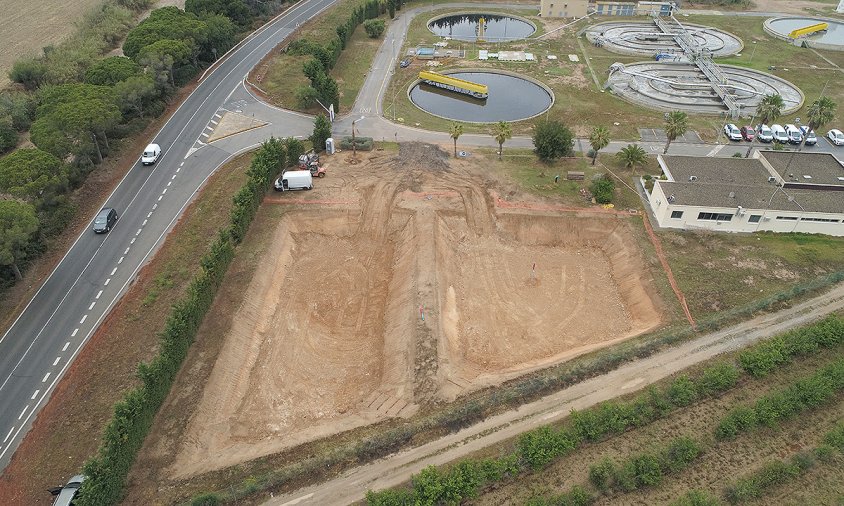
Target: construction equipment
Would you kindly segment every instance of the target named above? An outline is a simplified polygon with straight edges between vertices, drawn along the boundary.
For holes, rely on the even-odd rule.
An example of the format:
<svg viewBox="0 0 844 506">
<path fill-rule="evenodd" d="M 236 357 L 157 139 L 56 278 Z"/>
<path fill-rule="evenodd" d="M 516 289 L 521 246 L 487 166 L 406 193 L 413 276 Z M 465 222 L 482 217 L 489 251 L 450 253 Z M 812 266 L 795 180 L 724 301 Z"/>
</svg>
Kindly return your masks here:
<svg viewBox="0 0 844 506">
<path fill-rule="evenodd" d="M 308 169 L 313 177 L 317 177 L 321 178 L 326 175 L 326 169 L 319 165 L 318 161 L 313 161 L 308 164 Z"/>
<path fill-rule="evenodd" d="M 319 155 L 313 150 L 309 152 L 299 156 L 298 160 L 298 164 L 300 169 L 305 169 L 309 168 L 310 164 L 313 162 L 319 162 Z"/>
</svg>

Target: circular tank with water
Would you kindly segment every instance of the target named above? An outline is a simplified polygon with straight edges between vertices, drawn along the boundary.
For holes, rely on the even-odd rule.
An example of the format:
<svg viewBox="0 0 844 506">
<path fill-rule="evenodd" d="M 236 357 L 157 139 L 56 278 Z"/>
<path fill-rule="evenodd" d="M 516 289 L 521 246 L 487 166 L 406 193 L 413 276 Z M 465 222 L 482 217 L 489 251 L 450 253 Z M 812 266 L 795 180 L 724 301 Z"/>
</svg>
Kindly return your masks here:
<svg viewBox="0 0 844 506">
<path fill-rule="evenodd" d="M 767 19 L 764 23 L 764 29 L 773 35 L 783 39 L 790 40 L 789 34 L 794 30 L 807 27 L 819 23 L 827 23 L 828 27 L 826 31 L 822 31 L 810 34 L 799 39 L 806 42 L 809 46 L 818 48 L 834 50 L 844 50 L 844 22 L 826 18 L 817 18 L 792 16 Z"/>
<path fill-rule="evenodd" d="M 435 34 L 441 37 L 446 37 L 456 40 L 474 42 L 480 39 L 489 42 L 495 42 L 524 39 L 536 32 L 536 27 L 525 19 L 510 15 L 486 13 L 456 13 L 434 18 L 428 22 L 428 28 Z M 483 33 L 479 30 L 482 23 Z"/>
<path fill-rule="evenodd" d="M 490 123 L 501 121 L 516 121 L 530 118 L 540 114 L 550 108 L 553 103 L 553 94 L 549 89 L 529 79 L 509 74 L 484 71 L 465 71 L 447 74 L 450 76 L 488 86 L 489 94 L 488 99 L 478 99 L 452 91 L 445 90 L 420 82 L 411 86 L 408 93 L 411 100 L 420 109 L 440 117 L 465 122 Z"/>
</svg>

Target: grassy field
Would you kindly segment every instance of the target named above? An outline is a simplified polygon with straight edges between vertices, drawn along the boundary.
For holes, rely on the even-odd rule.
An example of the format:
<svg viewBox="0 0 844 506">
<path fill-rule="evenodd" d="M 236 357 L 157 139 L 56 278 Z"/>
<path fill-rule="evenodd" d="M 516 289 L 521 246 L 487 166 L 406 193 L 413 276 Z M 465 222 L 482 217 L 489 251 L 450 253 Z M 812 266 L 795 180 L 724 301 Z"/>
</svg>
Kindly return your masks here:
<svg viewBox="0 0 844 506">
<path fill-rule="evenodd" d="M 450 69 L 468 66 L 479 68 L 499 68 L 517 71 L 541 80 L 551 87 L 555 94 L 556 102 L 549 114 L 550 118 L 559 120 L 570 126 L 578 135 L 586 135 L 593 125 L 603 125 L 609 128 L 613 139 L 638 140 L 637 127 L 658 127 L 663 123 L 662 113 L 631 104 L 614 97 L 594 84 L 596 79 L 603 86 L 610 65 L 615 62 L 629 63 L 646 59 L 616 54 L 590 45 L 584 38 L 577 38 L 574 33 L 587 25 L 580 24 L 547 41 L 529 41 L 497 45 L 493 48 L 531 51 L 537 55 L 537 62 L 515 64 L 476 60 L 477 46 L 463 43 L 467 53 L 467 60 L 446 62 L 442 69 Z M 835 84 L 841 79 L 841 71 L 828 63 L 823 56 L 837 65 L 844 65 L 844 53 L 831 51 L 817 51 L 795 47 L 767 35 L 762 28 L 762 18 L 726 16 L 697 16 L 681 17 L 682 21 L 717 27 L 737 35 L 744 41 L 746 47 L 741 56 L 717 60 L 722 63 L 744 66 L 775 74 L 797 85 L 806 95 L 806 105 L 800 110 L 780 120 L 784 123 L 805 115 L 808 105 L 823 92 L 839 104 L 844 104 L 844 89 Z M 392 103 L 384 104 L 385 116 L 402 118 L 404 123 L 436 130 L 446 130 L 450 121 L 436 118 L 418 109 L 407 99 L 405 91 L 420 68 L 416 62 L 410 67 L 397 72 L 386 96 L 395 97 L 395 112 Z M 437 38 L 426 28 L 425 23 L 433 14 L 425 14 L 414 19 L 409 26 L 406 48 L 435 42 Z M 724 117 L 691 116 L 690 126 L 706 140 L 718 139 Z M 513 123 L 514 133 L 528 135 L 533 120 Z M 487 126 L 466 124 L 466 132 L 486 132 Z M 567 58 L 568 53 L 578 55 L 581 62 L 572 63 Z M 539 26 L 548 20 L 526 16 Z M 839 124 L 842 114 L 840 110 L 831 124 Z M 609 18 L 595 18 L 593 22 L 606 22 Z M 556 55 L 558 60 L 547 60 L 548 54 Z M 777 67 L 774 71 L 767 70 L 770 65 Z"/>
<path fill-rule="evenodd" d="M 58 2 L 47 0 L 37 0 L 26 2 L 15 0 L 0 0 L 0 12 L 5 13 L 0 18 L 0 39 L 3 43 L 0 47 L 0 87 L 4 87 L 9 83 L 8 74 L 16 60 L 22 57 L 39 55 L 43 47 L 57 44 L 76 30 L 75 21 L 79 21 L 87 11 L 101 4 L 104 0 L 80 0 L 73 2 Z"/>
</svg>

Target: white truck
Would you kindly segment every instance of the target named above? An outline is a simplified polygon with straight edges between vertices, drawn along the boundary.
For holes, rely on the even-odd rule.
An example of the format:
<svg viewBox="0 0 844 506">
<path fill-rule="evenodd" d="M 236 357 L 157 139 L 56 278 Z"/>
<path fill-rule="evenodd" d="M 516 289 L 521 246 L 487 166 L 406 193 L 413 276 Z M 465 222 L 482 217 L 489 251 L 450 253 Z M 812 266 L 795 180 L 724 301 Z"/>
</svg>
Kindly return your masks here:
<svg viewBox="0 0 844 506">
<path fill-rule="evenodd" d="M 274 187 L 276 191 L 305 190 L 310 190 L 313 186 L 313 180 L 310 171 L 306 170 L 285 171 L 275 182 Z"/>
</svg>

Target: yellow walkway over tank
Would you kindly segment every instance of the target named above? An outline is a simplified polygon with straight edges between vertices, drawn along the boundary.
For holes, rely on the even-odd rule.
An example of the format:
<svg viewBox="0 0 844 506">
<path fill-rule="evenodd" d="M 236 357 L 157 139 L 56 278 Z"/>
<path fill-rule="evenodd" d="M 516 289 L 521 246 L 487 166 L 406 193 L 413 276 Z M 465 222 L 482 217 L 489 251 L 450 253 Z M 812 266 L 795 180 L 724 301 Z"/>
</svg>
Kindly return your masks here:
<svg viewBox="0 0 844 506">
<path fill-rule="evenodd" d="M 434 72 L 430 71 L 419 71 L 419 79 L 436 85 L 436 83 L 459 89 L 455 91 L 466 90 L 470 94 L 476 96 L 481 95 L 484 97 L 488 96 L 488 86 Z"/>
<path fill-rule="evenodd" d="M 792 39 L 795 39 L 801 36 L 808 35 L 816 32 L 828 30 L 828 23 L 823 22 L 819 23 L 804 27 L 805 28 L 796 29 L 789 33 L 789 37 Z"/>
</svg>

